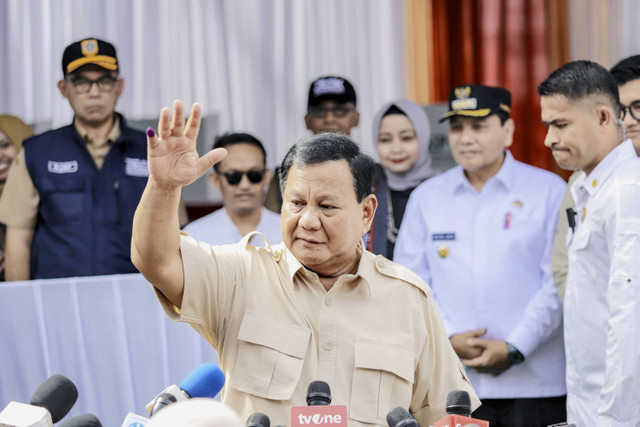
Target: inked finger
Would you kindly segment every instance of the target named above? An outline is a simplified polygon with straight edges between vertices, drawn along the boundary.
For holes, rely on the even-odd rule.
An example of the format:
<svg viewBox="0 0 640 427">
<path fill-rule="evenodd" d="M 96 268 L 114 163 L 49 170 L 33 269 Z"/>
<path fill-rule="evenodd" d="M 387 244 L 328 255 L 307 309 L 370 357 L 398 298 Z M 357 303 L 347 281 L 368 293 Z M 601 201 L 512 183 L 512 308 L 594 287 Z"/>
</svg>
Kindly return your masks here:
<svg viewBox="0 0 640 427">
<path fill-rule="evenodd" d="M 183 105 L 181 100 L 175 100 L 173 104 L 173 115 L 171 125 L 171 131 L 174 136 L 182 136 L 184 131 L 185 120 L 184 111 Z"/>
<path fill-rule="evenodd" d="M 194 140 L 196 139 L 200 129 L 202 112 L 201 114 L 201 107 L 199 103 L 193 103 L 192 107 L 188 121 L 185 130 L 184 134 L 190 139 Z"/>
<path fill-rule="evenodd" d="M 146 131 L 147 141 L 149 147 L 151 148 L 155 148 L 158 144 L 159 142 L 156 134 L 152 127 L 148 127 Z"/>
<path fill-rule="evenodd" d="M 171 135 L 170 110 L 165 106 L 161 111 L 158 126 L 158 131 L 160 139 L 168 139 Z"/>
</svg>

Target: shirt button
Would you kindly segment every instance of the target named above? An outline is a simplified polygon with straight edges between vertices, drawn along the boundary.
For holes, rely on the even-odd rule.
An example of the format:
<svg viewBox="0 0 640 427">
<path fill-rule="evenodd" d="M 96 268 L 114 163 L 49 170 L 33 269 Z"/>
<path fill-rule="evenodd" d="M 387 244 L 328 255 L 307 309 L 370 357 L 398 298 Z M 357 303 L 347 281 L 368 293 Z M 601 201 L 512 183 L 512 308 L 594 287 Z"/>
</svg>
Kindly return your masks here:
<svg viewBox="0 0 640 427">
<path fill-rule="evenodd" d="M 332 344 L 330 342 L 326 342 L 328 343 L 325 343 L 324 347 L 326 351 L 330 351 L 332 348 Z"/>
<path fill-rule="evenodd" d="M 326 298 L 325 301 L 325 305 L 329 307 L 332 305 L 332 300 L 330 298 Z"/>
<path fill-rule="evenodd" d="M 377 262 L 377 266 L 380 268 L 384 268 L 385 263 L 383 262 L 385 261 L 379 260 Z"/>
</svg>

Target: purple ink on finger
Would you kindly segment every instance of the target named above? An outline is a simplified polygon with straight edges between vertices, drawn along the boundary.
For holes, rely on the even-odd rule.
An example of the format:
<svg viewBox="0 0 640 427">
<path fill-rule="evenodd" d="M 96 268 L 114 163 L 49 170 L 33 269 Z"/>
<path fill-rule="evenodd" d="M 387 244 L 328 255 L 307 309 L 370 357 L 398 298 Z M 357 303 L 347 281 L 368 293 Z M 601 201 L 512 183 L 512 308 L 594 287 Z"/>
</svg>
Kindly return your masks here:
<svg viewBox="0 0 640 427">
<path fill-rule="evenodd" d="M 153 128 L 149 127 L 148 127 L 146 131 L 146 135 L 151 138 L 153 138 L 155 136 L 155 132 Z"/>
</svg>

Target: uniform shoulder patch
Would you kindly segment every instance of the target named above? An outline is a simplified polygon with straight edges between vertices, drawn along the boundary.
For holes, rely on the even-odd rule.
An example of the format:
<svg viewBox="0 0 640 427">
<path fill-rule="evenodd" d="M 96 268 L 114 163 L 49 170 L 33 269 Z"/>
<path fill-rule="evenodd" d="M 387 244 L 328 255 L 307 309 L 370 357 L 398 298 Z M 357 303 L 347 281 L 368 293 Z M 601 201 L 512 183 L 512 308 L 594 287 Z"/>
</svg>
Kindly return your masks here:
<svg viewBox="0 0 640 427">
<path fill-rule="evenodd" d="M 430 296 L 430 289 L 426 283 L 418 275 L 407 268 L 401 265 L 387 259 L 381 255 L 377 255 L 375 258 L 375 263 L 376 269 L 379 273 L 389 277 L 401 280 L 421 290 L 425 295 Z"/>
</svg>

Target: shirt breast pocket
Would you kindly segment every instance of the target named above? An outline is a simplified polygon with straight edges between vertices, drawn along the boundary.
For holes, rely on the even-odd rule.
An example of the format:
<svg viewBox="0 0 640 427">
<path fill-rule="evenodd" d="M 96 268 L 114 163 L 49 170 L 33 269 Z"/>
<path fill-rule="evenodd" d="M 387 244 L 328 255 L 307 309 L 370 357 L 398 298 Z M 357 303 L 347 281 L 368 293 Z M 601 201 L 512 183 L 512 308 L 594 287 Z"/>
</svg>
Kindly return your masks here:
<svg viewBox="0 0 640 427">
<path fill-rule="evenodd" d="M 72 176 L 57 176 L 52 178 L 46 177 L 41 181 L 39 190 L 40 198 L 40 206 L 41 214 L 52 224 L 67 224 L 75 222 L 80 222 L 87 217 L 85 190 L 89 184 L 85 178 L 74 175 Z"/>
<path fill-rule="evenodd" d="M 352 383 L 351 400 L 349 407 L 350 417 L 358 421 L 386 426 L 386 416 L 390 410 L 399 406 L 408 407 L 411 399 L 415 367 L 413 358 L 409 351 L 395 345 L 387 343 L 366 341 L 367 342 L 356 342 L 354 347 L 355 365 Z"/>
<path fill-rule="evenodd" d="M 234 389 L 260 397 L 273 400 L 287 400 L 291 398 L 300 378 L 310 337 L 310 332 L 307 328 L 296 325 L 288 325 L 267 315 L 251 312 L 246 312 L 242 321 L 238 335 L 238 352 L 230 386 Z"/>
</svg>

